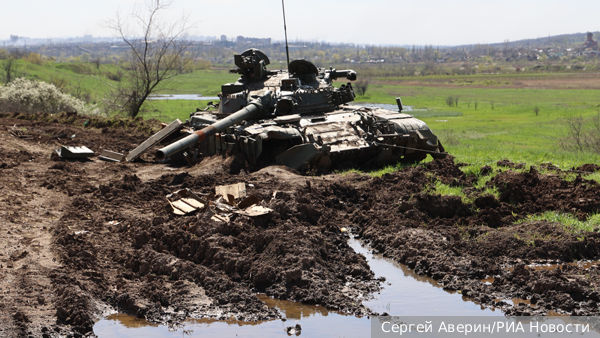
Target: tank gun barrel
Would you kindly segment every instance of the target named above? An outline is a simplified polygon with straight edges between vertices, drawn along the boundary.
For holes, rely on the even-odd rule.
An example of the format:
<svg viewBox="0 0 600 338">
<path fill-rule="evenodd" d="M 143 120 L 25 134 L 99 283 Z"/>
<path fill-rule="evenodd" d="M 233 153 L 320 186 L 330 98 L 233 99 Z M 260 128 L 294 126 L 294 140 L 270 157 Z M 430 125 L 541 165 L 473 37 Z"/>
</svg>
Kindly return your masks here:
<svg viewBox="0 0 600 338">
<path fill-rule="evenodd" d="M 271 101 L 273 94 L 272 90 L 267 92 L 267 93 L 252 101 L 242 109 L 210 125 L 187 136 L 180 140 L 160 149 L 155 152 L 155 158 L 158 160 L 162 160 L 182 150 L 194 145 L 215 134 L 231 126 L 239 123 L 244 120 L 251 119 L 259 119 L 263 114 L 269 110 Z"/>
</svg>

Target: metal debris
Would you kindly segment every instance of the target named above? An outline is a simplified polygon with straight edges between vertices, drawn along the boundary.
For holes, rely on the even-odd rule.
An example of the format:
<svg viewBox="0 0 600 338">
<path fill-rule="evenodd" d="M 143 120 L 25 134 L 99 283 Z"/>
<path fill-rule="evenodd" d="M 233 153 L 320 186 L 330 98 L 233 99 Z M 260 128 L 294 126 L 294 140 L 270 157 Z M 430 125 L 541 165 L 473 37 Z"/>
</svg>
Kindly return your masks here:
<svg viewBox="0 0 600 338">
<path fill-rule="evenodd" d="M 88 158 L 94 156 L 94 152 L 88 148 L 84 146 L 76 147 L 67 146 L 63 146 L 60 148 L 55 150 L 58 155 L 62 158 L 74 158 L 72 159 Z"/>
<path fill-rule="evenodd" d="M 136 159 L 140 156 L 150 148 L 170 135 L 181 127 L 182 123 L 179 119 L 177 119 L 159 131 L 145 141 L 140 145 L 127 154 L 126 159 L 127 162 L 130 162 Z"/>
<path fill-rule="evenodd" d="M 258 205 L 254 205 L 244 210 L 244 212 L 243 213 L 239 212 L 237 213 L 244 215 L 252 217 L 254 216 L 258 216 L 265 215 L 271 212 L 272 212 L 272 210 L 268 208 Z"/>
<path fill-rule="evenodd" d="M 107 161 L 121 162 L 125 160 L 125 155 L 123 154 L 104 149 L 101 153 L 99 157 L 99 159 Z"/>
<path fill-rule="evenodd" d="M 186 188 L 177 191 L 171 194 L 166 196 L 167 200 L 173 208 L 175 214 L 179 215 L 183 215 L 188 214 L 197 210 L 204 209 L 209 203 L 208 201 L 200 197 L 190 190 Z"/>
<path fill-rule="evenodd" d="M 8 133 L 13 136 L 19 138 L 26 139 L 30 139 L 34 137 L 31 135 L 26 134 L 26 132 L 15 125 L 10 129 L 9 128 Z"/>
<path fill-rule="evenodd" d="M 203 213 L 202 218 L 209 219 L 219 222 L 228 222 L 236 215 L 240 215 L 254 217 L 268 214 L 273 210 L 259 204 L 263 203 L 259 198 L 253 195 L 245 198 L 245 183 L 240 183 L 234 185 L 217 187 L 220 193 L 226 192 L 227 198 L 222 195 L 206 194 L 199 194 L 195 193 L 189 189 L 182 189 L 166 196 L 167 200 L 173 208 L 173 212 L 177 215 L 186 215 L 197 211 Z M 236 198 L 235 196 L 241 196 Z"/>
<path fill-rule="evenodd" d="M 232 195 L 235 199 L 240 199 L 238 198 L 246 197 L 246 188 L 245 183 L 239 183 L 235 184 L 215 187 L 215 191 L 216 195 L 220 195 L 226 198 L 227 198 L 228 195 Z"/>
<path fill-rule="evenodd" d="M 178 118 L 176 120 L 167 125 L 162 129 L 150 137 L 140 145 L 134 149 L 129 152 L 124 154 L 115 152 L 108 150 L 103 150 L 99 157 L 101 159 L 106 161 L 121 162 L 127 161 L 128 162 L 132 162 L 138 158 L 149 149 L 173 133 L 181 128 L 182 123 Z"/>
</svg>

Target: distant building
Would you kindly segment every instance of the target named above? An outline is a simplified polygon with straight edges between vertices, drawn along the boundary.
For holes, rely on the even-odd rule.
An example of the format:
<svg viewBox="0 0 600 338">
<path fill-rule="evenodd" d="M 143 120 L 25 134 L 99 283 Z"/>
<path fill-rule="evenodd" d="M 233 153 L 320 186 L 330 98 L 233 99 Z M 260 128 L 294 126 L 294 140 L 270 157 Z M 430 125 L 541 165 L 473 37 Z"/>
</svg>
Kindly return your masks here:
<svg viewBox="0 0 600 338">
<path fill-rule="evenodd" d="M 225 35 L 221 35 L 220 40 L 215 43 L 217 45 L 219 45 L 225 47 L 231 47 L 234 45 L 233 41 L 228 41 L 227 36 Z"/>
<path fill-rule="evenodd" d="M 593 34 L 590 32 L 588 32 L 587 35 L 587 41 L 584 43 L 583 48 L 585 49 L 589 48 L 593 50 L 598 50 L 598 42 L 593 40 Z"/>
<path fill-rule="evenodd" d="M 237 44 L 244 44 L 256 46 L 264 46 L 271 45 L 271 38 L 263 38 L 265 39 L 258 38 L 254 38 L 241 36 L 237 36 L 236 41 Z"/>
</svg>

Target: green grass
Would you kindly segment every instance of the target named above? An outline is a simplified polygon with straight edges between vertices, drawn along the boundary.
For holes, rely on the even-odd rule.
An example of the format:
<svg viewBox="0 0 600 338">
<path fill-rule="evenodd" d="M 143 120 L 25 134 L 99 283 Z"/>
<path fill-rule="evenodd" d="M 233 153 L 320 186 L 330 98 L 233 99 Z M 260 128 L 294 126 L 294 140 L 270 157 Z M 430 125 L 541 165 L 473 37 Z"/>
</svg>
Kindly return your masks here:
<svg viewBox="0 0 600 338">
<path fill-rule="evenodd" d="M 400 163 L 399 161 L 399 163 L 388 165 L 380 169 L 377 169 L 366 172 L 373 177 L 380 177 L 384 175 L 385 174 L 389 174 L 403 169 L 409 167 L 414 167 L 418 165 L 419 164 L 414 164 Z M 431 159 L 424 161 L 425 162 L 431 161 L 429 160 Z"/>
<path fill-rule="evenodd" d="M 562 213 L 554 211 L 547 211 L 541 214 L 529 215 L 527 218 L 514 223 L 519 224 L 529 221 L 545 221 L 560 224 L 566 231 L 576 235 L 581 234 L 582 231 L 594 231 L 595 228 L 600 226 L 600 213 L 592 214 L 587 220 L 583 221 L 578 220 L 575 216 L 567 213 Z"/>
<path fill-rule="evenodd" d="M 405 111 L 405 113 L 412 115 L 415 117 L 420 119 L 436 117 L 450 117 L 463 116 L 463 112 L 439 111 L 430 111 L 427 110 L 423 111 Z"/>
<path fill-rule="evenodd" d="M 443 183 L 437 180 L 434 185 L 426 190 L 430 193 L 437 194 L 445 196 L 456 196 L 460 197 L 464 204 L 469 204 L 473 203 L 478 196 L 491 195 L 497 198 L 499 197 L 499 191 L 495 188 L 486 187 L 485 184 L 492 176 L 484 176 L 480 178 L 480 179 L 475 186 L 477 188 L 483 189 L 483 191 L 479 193 L 475 194 L 467 194 L 464 189 L 464 187 L 453 187 L 449 185 Z"/>
<path fill-rule="evenodd" d="M 240 74 L 231 74 L 227 71 L 223 70 L 199 70 L 192 73 L 180 75 L 171 80 L 167 88 L 159 91 L 160 94 L 201 94 L 205 96 L 216 96 L 221 90 L 221 85 L 228 83 L 234 82 L 239 78 Z"/>
<path fill-rule="evenodd" d="M 596 182 L 600 182 L 600 172 L 597 172 L 592 174 L 586 175 L 582 175 L 582 177 L 588 180 L 595 180 Z"/>
<path fill-rule="evenodd" d="M 486 88 L 409 86 L 380 84 L 370 86 L 366 96 L 358 96 L 356 101 L 394 104 L 395 96 L 402 96 L 404 104 L 419 109 L 427 109 L 426 112 L 413 112 L 415 116 L 423 120 L 439 136 L 447 151 L 460 161 L 480 165 L 491 165 L 500 159 L 508 159 L 515 162 L 539 165 L 545 162 L 550 162 L 566 169 L 586 163 L 596 163 L 600 161 L 600 155 L 592 153 L 575 153 L 561 149 L 558 141 L 567 131 L 565 119 L 572 116 L 590 117 L 598 113 L 597 106 L 600 100 L 597 90 L 573 89 L 569 90 Z M 444 100 L 449 96 L 456 96 L 460 97 L 458 107 L 449 107 Z M 534 107 L 539 107 L 539 113 L 536 117 Z M 474 102 L 479 102 L 476 110 Z"/>
<path fill-rule="evenodd" d="M 170 122 L 176 119 L 180 119 L 182 121 L 189 119 L 190 113 L 196 112 L 196 109 L 204 109 L 209 101 L 191 100 L 150 100 L 145 102 L 142 108 L 142 116 L 146 119 L 154 118 L 164 122 Z"/>
<path fill-rule="evenodd" d="M 452 187 L 437 180 L 434 185 L 430 189 L 430 193 L 435 193 L 446 196 L 460 196 L 464 203 L 471 203 L 473 199 L 466 195 L 461 187 Z"/>
</svg>

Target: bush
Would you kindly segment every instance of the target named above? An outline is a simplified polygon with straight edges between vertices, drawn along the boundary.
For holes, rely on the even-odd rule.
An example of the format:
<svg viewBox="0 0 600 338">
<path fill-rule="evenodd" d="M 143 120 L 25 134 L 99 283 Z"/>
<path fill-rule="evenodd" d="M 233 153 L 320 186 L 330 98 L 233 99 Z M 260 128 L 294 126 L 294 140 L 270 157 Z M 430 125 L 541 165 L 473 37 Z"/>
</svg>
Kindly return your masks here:
<svg viewBox="0 0 600 338">
<path fill-rule="evenodd" d="M 565 123 L 568 128 L 565 135 L 559 140 L 562 148 L 569 151 L 582 152 L 587 151 L 596 153 L 600 152 L 600 111 L 594 116 L 588 120 L 581 116 L 572 116 L 565 119 Z"/>
<path fill-rule="evenodd" d="M 26 62 L 32 63 L 38 65 L 43 65 L 43 59 L 41 55 L 42 54 L 34 53 L 30 53 L 23 57 L 23 60 L 28 61 Z"/>
<path fill-rule="evenodd" d="M 359 95 L 363 96 L 366 94 L 369 84 L 370 83 L 366 80 L 359 80 L 354 83 L 354 87 L 356 88 Z"/>
<path fill-rule="evenodd" d="M 123 72 L 119 70 L 115 73 L 108 73 L 107 76 L 110 80 L 118 82 L 122 81 L 122 78 L 124 74 Z"/>
<path fill-rule="evenodd" d="M 0 86 L 0 112 L 11 112 L 32 113 L 41 111 L 52 114 L 64 111 L 76 111 L 83 114 L 97 114 L 97 109 L 91 106 L 86 107 L 85 102 L 69 95 L 61 92 L 55 85 L 39 81 L 33 81 L 22 78 L 18 78 L 4 86 Z"/>
<path fill-rule="evenodd" d="M 459 96 L 448 96 L 445 100 L 446 104 L 450 107 L 458 107 Z"/>
</svg>

